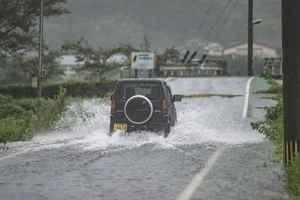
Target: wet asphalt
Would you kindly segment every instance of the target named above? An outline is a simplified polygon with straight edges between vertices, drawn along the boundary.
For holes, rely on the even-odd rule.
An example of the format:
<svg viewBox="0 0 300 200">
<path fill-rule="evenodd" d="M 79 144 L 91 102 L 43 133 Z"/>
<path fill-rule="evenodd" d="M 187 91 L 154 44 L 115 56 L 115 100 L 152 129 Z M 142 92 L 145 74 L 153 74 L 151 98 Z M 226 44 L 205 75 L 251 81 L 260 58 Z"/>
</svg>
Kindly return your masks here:
<svg viewBox="0 0 300 200">
<path fill-rule="evenodd" d="M 179 118 L 179 124 L 172 131 L 170 137 L 165 141 L 158 136 L 149 136 L 136 139 L 134 135 L 129 139 L 123 137 L 110 139 L 105 136 L 97 137 L 93 136 L 106 129 L 107 122 L 104 118 L 108 117 L 107 111 L 102 114 L 103 122 L 87 129 L 80 129 L 76 132 L 87 131 L 84 135 L 72 132 L 66 138 L 52 142 L 48 142 L 59 135 L 54 131 L 50 136 L 40 136 L 32 142 L 12 144 L 9 152 L 0 153 L 0 200 L 40 200 L 44 199 L 63 200 L 71 199 L 76 200 L 91 200 L 95 199 L 104 200 L 175 200 L 187 186 L 198 172 L 204 169 L 207 162 L 220 146 L 225 147 L 225 150 L 193 195 L 192 200 L 219 200 L 262 199 L 271 200 L 288 199 L 285 187 L 285 176 L 281 165 L 274 156 L 274 148 L 271 144 L 249 128 L 249 123 L 263 117 L 262 110 L 255 108 L 275 103 L 252 95 L 251 101 L 252 109 L 250 118 L 244 122 L 240 121 L 243 104 L 243 98 L 225 99 L 221 98 L 197 99 L 188 99 L 177 105 Z M 188 92 L 192 93 L 201 92 L 220 92 L 238 94 L 243 93 L 247 79 L 236 78 L 236 80 L 224 79 L 212 79 L 204 80 L 195 87 L 195 80 L 181 80 L 169 83 L 177 93 Z M 267 87 L 263 81 L 256 80 L 253 91 Z M 193 111 L 193 105 L 198 107 L 197 113 L 203 110 L 202 114 L 198 116 Z M 188 119 L 198 122 L 193 124 Z"/>
</svg>

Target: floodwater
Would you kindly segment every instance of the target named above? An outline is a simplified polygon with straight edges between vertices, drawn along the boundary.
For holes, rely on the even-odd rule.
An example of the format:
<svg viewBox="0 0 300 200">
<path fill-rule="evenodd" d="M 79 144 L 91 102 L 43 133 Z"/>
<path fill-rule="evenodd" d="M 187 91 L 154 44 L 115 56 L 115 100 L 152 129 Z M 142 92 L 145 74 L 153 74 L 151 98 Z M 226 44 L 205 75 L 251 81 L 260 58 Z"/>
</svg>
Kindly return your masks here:
<svg viewBox="0 0 300 200">
<path fill-rule="evenodd" d="M 283 172 L 279 164 L 274 162 L 273 153 L 273 147 L 258 133 L 252 130 L 249 120 L 255 120 L 255 116 L 243 121 L 242 116 L 247 78 L 186 78 L 184 79 L 173 79 L 169 81 L 174 94 L 224 94 L 243 95 L 232 98 L 215 97 L 205 98 L 184 98 L 182 102 L 176 103 L 178 122 L 167 139 L 154 133 L 148 132 L 131 133 L 128 137 L 118 133 L 111 137 L 107 136 L 109 121 L 110 103 L 108 99 L 94 99 L 78 100 L 71 103 L 66 111 L 50 132 L 38 135 L 31 141 L 11 144 L 11 150 L 0 158 L 0 197 L 4 199 L 100 199 L 107 200 L 176 199 L 189 183 L 195 174 L 202 170 L 207 161 L 220 146 L 225 146 L 225 151 L 202 185 L 198 189 L 193 199 L 285 199 Z M 253 98 L 252 104 L 258 103 L 263 104 L 258 98 Z"/>
</svg>

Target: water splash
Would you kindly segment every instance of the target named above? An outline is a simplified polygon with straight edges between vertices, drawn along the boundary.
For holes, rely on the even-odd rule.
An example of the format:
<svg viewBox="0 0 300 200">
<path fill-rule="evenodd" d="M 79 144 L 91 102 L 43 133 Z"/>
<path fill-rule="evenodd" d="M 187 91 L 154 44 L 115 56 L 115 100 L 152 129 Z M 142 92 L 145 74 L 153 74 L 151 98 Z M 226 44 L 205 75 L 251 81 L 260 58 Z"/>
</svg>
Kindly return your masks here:
<svg viewBox="0 0 300 200">
<path fill-rule="evenodd" d="M 145 132 L 137 132 L 124 136 L 122 132 L 117 132 L 110 138 L 106 133 L 110 122 L 106 121 L 101 125 L 105 126 L 99 126 L 89 133 L 77 143 L 87 150 L 96 149 L 114 148 L 118 147 L 127 148 L 132 148 L 150 144 L 157 145 L 163 148 L 176 148 L 176 146 L 209 143 L 213 143 L 236 144 L 261 142 L 264 138 L 252 130 L 248 122 L 240 120 L 243 98 L 228 99 L 220 98 L 209 98 L 207 99 L 187 99 L 182 102 L 177 104 L 178 116 L 178 123 L 172 130 L 169 137 L 166 139 L 157 133 Z M 106 118 L 110 117 L 106 113 L 105 115 L 97 118 Z M 97 113 L 101 115 L 105 113 Z"/>
<path fill-rule="evenodd" d="M 199 98 L 185 99 L 181 102 L 176 104 L 178 116 L 178 122 L 171 132 L 168 138 L 166 139 L 156 133 L 146 132 L 136 132 L 124 137 L 122 133 L 115 133 L 112 137 L 108 136 L 110 113 L 110 108 L 109 101 L 104 99 L 94 99 L 74 101 L 68 108 L 59 121 L 54 125 L 54 130 L 45 135 L 37 135 L 30 143 L 35 149 L 46 148 L 58 148 L 64 146 L 74 146 L 79 147 L 85 150 L 132 148 L 150 144 L 160 148 L 176 148 L 183 145 L 215 143 L 233 144 L 254 143 L 261 142 L 265 138 L 251 129 L 249 121 L 241 120 L 244 97 L 230 98 L 212 97 L 210 98 Z M 246 84 L 247 79 L 243 78 L 226 79 L 212 79 L 177 79 L 170 84 L 175 92 L 183 90 L 182 86 L 183 82 L 187 91 L 199 93 L 209 90 L 215 92 L 219 91 L 218 87 L 227 88 L 225 92 L 233 91 L 234 94 L 243 94 Z"/>
<path fill-rule="evenodd" d="M 68 129 L 75 131 L 88 128 L 93 127 L 98 124 L 99 124 L 99 126 L 103 125 L 102 122 L 104 122 L 108 121 L 107 115 L 108 117 L 109 115 L 109 107 L 110 109 L 109 101 L 104 99 L 87 99 L 83 100 L 79 100 L 75 101 L 69 105 L 59 121 L 53 126 L 56 131 Z"/>
</svg>

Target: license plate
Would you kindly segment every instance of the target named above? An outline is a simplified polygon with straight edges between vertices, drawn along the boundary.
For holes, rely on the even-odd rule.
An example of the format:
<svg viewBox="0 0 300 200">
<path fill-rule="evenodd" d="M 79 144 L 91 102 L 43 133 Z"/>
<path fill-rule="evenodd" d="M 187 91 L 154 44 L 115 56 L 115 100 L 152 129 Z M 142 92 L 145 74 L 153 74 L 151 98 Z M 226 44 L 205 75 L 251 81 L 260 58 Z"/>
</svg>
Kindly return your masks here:
<svg viewBox="0 0 300 200">
<path fill-rule="evenodd" d="M 123 123 L 115 123 L 114 126 L 114 130 L 125 130 L 126 131 L 128 127 L 127 124 Z"/>
</svg>

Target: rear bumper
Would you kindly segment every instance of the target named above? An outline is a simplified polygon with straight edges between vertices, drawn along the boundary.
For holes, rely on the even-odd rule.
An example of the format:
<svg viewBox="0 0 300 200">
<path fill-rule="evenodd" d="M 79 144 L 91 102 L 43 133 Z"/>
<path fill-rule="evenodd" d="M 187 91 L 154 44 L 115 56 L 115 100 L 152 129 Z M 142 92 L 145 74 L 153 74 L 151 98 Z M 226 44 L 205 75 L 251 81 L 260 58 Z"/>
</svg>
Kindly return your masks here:
<svg viewBox="0 0 300 200">
<path fill-rule="evenodd" d="M 139 125 L 131 123 L 132 122 L 128 121 L 123 112 L 118 112 L 116 113 L 111 115 L 110 124 L 110 130 L 112 133 L 114 124 L 117 123 L 127 124 L 127 132 L 138 131 L 142 130 L 147 131 L 154 131 L 156 132 L 164 130 L 165 127 L 169 121 L 168 116 L 168 114 L 160 112 L 154 112 L 152 117 L 151 118 L 147 123 Z"/>
</svg>

